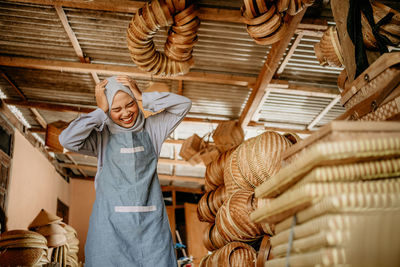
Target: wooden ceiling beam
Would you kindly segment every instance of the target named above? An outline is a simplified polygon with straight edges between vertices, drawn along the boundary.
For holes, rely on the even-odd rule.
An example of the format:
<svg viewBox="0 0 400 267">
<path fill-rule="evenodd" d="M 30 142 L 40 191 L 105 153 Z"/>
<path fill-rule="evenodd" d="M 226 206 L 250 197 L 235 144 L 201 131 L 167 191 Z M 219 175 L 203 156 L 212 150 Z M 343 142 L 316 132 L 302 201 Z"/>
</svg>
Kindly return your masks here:
<svg viewBox="0 0 400 267">
<path fill-rule="evenodd" d="M 27 101 L 23 101 L 8 99 L 3 99 L 4 102 L 9 105 L 14 105 L 29 108 L 34 108 L 53 111 L 66 112 L 88 113 L 89 113 L 95 110 L 95 108 L 86 107 L 74 106 L 70 105 L 58 104 L 42 102 Z"/>
<path fill-rule="evenodd" d="M 171 176 L 173 175 L 158 174 L 159 179 L 164 180 L 177 181 L 190 182 L 194 182 L 202 185 L 205 183 L 205 179 L 200 177 L 181 176 L 175 175 Z"/>
<path fill-rule="evenodd" d="M 209 83 L 224 84 L 240 86 L 248 86 L 255 83 L 257 81 L 254 77 L 223 74 L 217 74 L 201 72 L 190 72 L 184 75 L 172 77 L 160 76 L 155 76 L 141 70 L 137 67 L 129 66 L 122 66 L 102 64 L 93 64 L 77 62 L 73 62 L 54 60 L 35 59 L 31 58 L 17 57 L 0 56 L 0 65 L 4 66 L 26 68 L 44 70 L 48 70 L 64 72 L 87 73 L 94 72 L 98 74 L 113 75 L 128 75 L 137 78 L 154 78 L 174 80 L 191 81 Z"/>
<path fill-rule="evenodd" d="M 92 1 L 84 0 L 8 0 L 12 2 L 28 3 L 41 5 L 56 6 L 56 5 L 65 7 L 86 9 L 93 10 L 117 12 L 130 13 L 134 13 L 146 3 L 142 1 L 118 0 L 96 0 Z M 236 9 L 205 7 L 199 7 L 198 17 L 203 20 L 239 23 L 244 23 L 240 10 Z M 327 26 L 326 20 L 318 19 L 307 19 L 298 26 L 302 29 L 319 30 L 326 30 Z"/>
<path fill-rule="evenodd" d="M 311 130 L 328 112 L 332 109 L 341 98 L 341 95 L 339 95 L 333 99 L 318 115 L 318 116 L 314 118 L 312 122 L 307 126 L 307 129 Z"/>
<path fill-rule="evenodd" d="M 290 133 L 307 134 L 311 134 L 315 131 L 313 131 L 306 129 L 294 129 L 286 128 L 272 127 L 266 126 L 262 123 L 258 122 L 259 123 L 251 121 L 246 128 L 250 129 L 254 128 L 257 129 L 261 129 L 267 131 L 287 132 Z"/>
<path fill-rule="evenodd" d="M 22 91 L 16 86 L 4 72 L 0 70 L 0 74 L 10 85 L 19 96 L 24 100 L 26 100 L 26 98 Z"/>
<path fill-rule="evenodd" d="M 243 111 L 239 118 L 239 122 L 242 127 L 246 127 L 249 123 L 261 101 L 265 93 L 265 91 L 279 67 L 281 59 L 284 53 L 305 13 L 306 9 L 294 16 L 287 16 L 287 19 L 285 21 L 288 25 L 287 31 L 283 38 L 278 42 L 272 45 L 270 51 L 258 77 L 255 85 Z"/>
<path fill-rule="evenodd" d="M 174 175 L 174 176 L 162 174 L 158 174 L 159 179 L 162 180 L 174 181 L 191 182 L 197 183 L 200 185 L 204 185 L 204 178 L 191 177 L 185 176 L 180 176 Z M 72 179 L 79 179 L 91 181 L 94 181 L 94 177 L 92 176 L 85 177 L 83 176 L 70 175 L 69 177 Z M 182 190 L 178 189 L 181 187 L 177 186 L 174 186 L 175 190 L 175 191 L 188 192 L 189 192 L 189 188 L 185 186 Z M 197 188 L 193 188 L 193 191 L 190 191 L 190 193 L 200 193 L 200 191 L 203 192 L 201 189 Z"/>
<path fill-rule="evenodd" d="M 173 191 L 180 192 L 190 193 L 203 194 L 205 191 L 201 188 L 182 187 L 172 185 L 167 185 L 169 186 L 161 186 L 162 192 L 169 192 Z"/>
</svg>

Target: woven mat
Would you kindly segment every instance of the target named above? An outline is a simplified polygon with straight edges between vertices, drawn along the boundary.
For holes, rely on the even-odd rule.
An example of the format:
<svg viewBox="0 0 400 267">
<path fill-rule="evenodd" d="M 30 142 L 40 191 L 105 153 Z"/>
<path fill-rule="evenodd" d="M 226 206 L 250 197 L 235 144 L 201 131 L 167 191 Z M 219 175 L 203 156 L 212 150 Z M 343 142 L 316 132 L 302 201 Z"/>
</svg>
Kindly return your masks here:
<svg viewBox="0 0 400 267">
<path fill-rule="evenodd" d="M 296 240 L 292 244 L 290 256 L 286 256 L 284 249 L 289 244 L 281 244 L 272 249 L 271 253 L 274 257 L 265 263 L 265 266 L 287 266 L 287 262 L 291 266 L 336 266 L 339 264 L 349 266 L 400 266 L 400 257 L 397 255 L 400 250 L 400 227 L 400 210 L 395 212 L 381 211 L 359 214 L 357 219 L 363 223 L 351 223 L 346 226 L 347 230 L 331 231 L 324 231 L 317 234 Z M 302 252 L 310 248 L 312 251 Z M 324 246 L 318 248 L 317 246 Z"/>
<path fill-rule="evenodd" d="M 400 193 L 400 179 L 391 179 L 389 180 L 384 180 L 361 182 L 337 183 L 314 183 L 306 184 L 292 190 L 288 191 L 277 198 L 270 201 L 268 205 L 256 209 L 251 215 L 251 219 L 256 222 L 260 222 L 277 223 L 320 201 L 322 197 L 343 194 L 391 194 Z"/>
<path fill-rule="evenodd" d="M 301 153 L 301 157 L 297 160 L 283 168 L 275 175 L 254 190 L 257 197 L 275 197 L 285 191 L 315 168 L 319 166 L 339 164 L 345 164 L 363 161 L 371 161 L 374 159 L 386 159 L 400 156 L 400 137 L 392 137 L 388 138 L 368 139 L 322 143 L 318 143 Z"/>
<path fill-rule="evenodd" d="M 316 234 L 295 240 L 293 241 L 291 249 L 291 253 L 302 253 L 313 250 L 319 249 L 325 247 L 340 247 L 350 240 L 351 235 L 349 230 L 338 230 L 336 231 L 322 231 Z M 276 258 L 285 257 L 289 244 L 285 243 L 276 246 L 272 246 L 271 253 L 275 259 Z"/>
<path fill-rule="evenodd" d="M 346 251 L 343 249 L 330 248 L 328 249 L 323 249 L 316 251 L 301 254 L 291 255 L 289 259 L 289 263 L 290 267 L 303 266 L 331 266 L 346 263 Z M 286 267 L 286 258 L 278 258 L 270 260 L 265 262 L 265 267 Z"/>
<path fill-rule="evenodd" d="M 391 210 L 393 211 L 400 210 L 400 194 L 341 194 L 343 195 L 323 197 L 320 202 L 316 203 L 308 208 L 301 211 L 296 214 L 298 224 L 300 224 L 322 215 L 328 214 L 351 213 L 357 213 L 369 211 L 380 211 Z M 275 233 L 279 233 L 291 227 L 292 222 L 292 218 L 287 218 L 287 219 L 275 225 Z"/>
<path fill-rule="evenodd" d="M 292 187 L 297 187 L 304 184 L 314 182 L 348 182 L 366 180 L 380 179 L 393 178 L 400 177 L 400 158 L 386 160 L 374 161 L 361 163 L 347 164 L 343 165 L 329 166 L 318 167 L 314 169 L 308 174 Z"/>
<path fill-rule="evenodd" d="M 287 229 L 275 235 L 270 238 L 271 245 L 275 247 L 275 246 L 286 243 L 288 242 L 290 234 L 293 230 L 293 239 L 295 240 L 317 234 L 323 231 L 333 231 L 344 230 L 349 229 L 352 225 L 356 225 L 362 222 L 363 217 L 358 214 L 329 214 L 319 217 L 318 217 L 304 223 L 296 225 L 293 228 Z"/>
</svg>

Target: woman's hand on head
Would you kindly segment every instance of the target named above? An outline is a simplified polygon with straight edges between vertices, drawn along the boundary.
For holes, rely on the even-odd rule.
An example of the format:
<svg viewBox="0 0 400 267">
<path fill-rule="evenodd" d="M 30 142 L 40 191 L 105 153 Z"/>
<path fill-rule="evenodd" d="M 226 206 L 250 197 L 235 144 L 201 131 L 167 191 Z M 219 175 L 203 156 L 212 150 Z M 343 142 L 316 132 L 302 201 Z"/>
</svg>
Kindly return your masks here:
<svg viewBox="0 0 400 267">
<path fill-rule="evenodd" d="M 96 102 L 98 107 L 102 109 L 105 113 L 107 113 L 109 108 L 107 98 L 105 94 L 105 87 L 108 82 L 107 80 L 104 80 L 97 84 L 96 83 L 95 92 Z"/>
<path fill-rule="evenodd" d="M 122 76 L 117 76 L 117 81 L 122 84 L 128 87 L 132 92 L 137 100 L 141 101 L 142 99 L 142 94 L 140 90 L 138 88 L 136 83 L 133 79 L 128 76 L 124 75 L 120 75 Z"/>
</svg>

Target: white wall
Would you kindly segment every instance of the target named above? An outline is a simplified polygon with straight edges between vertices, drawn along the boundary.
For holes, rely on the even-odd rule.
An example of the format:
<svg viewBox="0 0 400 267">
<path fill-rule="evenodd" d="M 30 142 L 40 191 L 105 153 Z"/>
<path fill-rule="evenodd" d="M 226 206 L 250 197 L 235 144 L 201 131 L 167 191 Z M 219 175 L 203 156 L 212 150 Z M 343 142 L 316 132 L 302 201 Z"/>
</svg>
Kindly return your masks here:
<svg viewBox="0 0 400 267">
<path fill-rule="evenodd" d="M 54 167 L 41 152 L 31 145 L 19 131 L 15 131 L 14 148 L 9 182 L 7 211 L 6 209 L 8 220 L 7 224 L 8 230 L 17 229 L 26 229 L 29 224 L 36 216 L 42 208 L 52 213 L 56 214 L 57 198 L 70 207 L 70 197 L 69 192 L 70 186 L 56 171 Z"/>
</svg>

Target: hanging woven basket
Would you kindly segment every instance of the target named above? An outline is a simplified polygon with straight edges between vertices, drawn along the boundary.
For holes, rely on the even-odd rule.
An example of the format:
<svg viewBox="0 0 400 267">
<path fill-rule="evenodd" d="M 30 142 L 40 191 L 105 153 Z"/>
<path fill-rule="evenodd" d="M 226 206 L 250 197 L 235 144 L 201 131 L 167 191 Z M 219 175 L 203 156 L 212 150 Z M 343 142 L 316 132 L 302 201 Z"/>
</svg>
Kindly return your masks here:
<svg viewBox="0 0 400 267">
<path fill-rule="evenodd" d="M 205 178 L 205 190 L 207 191 L 214 190 L 218 187 L 224 183 L 224 171 L 225 165 L 229 157 L 233 151 L 233 149 L 226 151 L 220 155 L 218 159 L 212 162 L 207 166 Z"/>
<path fill-rule="evenodd" d="M 209 225 L 205 230 L 203 234 L 203 243 L 205 246 L 209 251 L 213 251 L 217 249 L 222 247 L 228 243 L 228 241 L 224 239 L 220 233 L 218 231 L 217 227 L 215 227 L 215 224 L 209 224 Z"/>
<path fill-rule="evenodd" d="M 278 171 L 281 166 L 281 158 L 282 154 L 288 147 L 292 145 L 291 141 L 286 137 L 275 132 L 266 132 L 258 136 L 247 140 L 240 145 L 232 154 L 225 167 L 224 180 L 228 195 L 239 189 L 243 189 L 252 191 L 256 187 L 261 184 Z"/>
<path fill-rule="evenodd" d="M 258 205 L 253 192 L 244 190 L 238 190 L 229 197 L 220 208 L 217 214 L 215 223 L 218 231 L 224 239 L 230 242 L 235 241 L 249 242 L 257 239 L 264 234 L 264 231 L 260 224 L 254 223 L 250 220 L 250 213 L 256 209 Z"/>
<path fill-rule="evenodd" d="M 338 67 L 342 67 L 344 64 L 341 48 L 336 27 L 331 27 L 325 31 L 319 43 L 315 44 L 314 47 L 315 54 L 317 58 L 322 66 Z"/>
<path fill-rule="evenodd" d="M 172 76 L 186 74 L 194 63 L 192 55 L 193 48 L 198 39 L 197 35 L 197 31 L 200 24 L 195 6 L 188 1 L 183 0 L 152 0 L 151 3 L 147 3 L 141 8 L 136 13 L 132 19 L 127 30 L 127 40 L 132 60 L 141 69 L 154 75 Z M 164 53 L 157 50 L 154 43 L 153 38 L 160 28 L 166 26 L 171 26 L 168 31 L 168 37 L 164 47 Z"/>
<path fill-rule="evenodd" d="M 224 186 L 220 186 L 215 190 L 207 192 L 206 192 L 200 200 L 197 209 L 198 217 L 200 221 L 210 222 L 214 222 L 218 209 L 221 207 L 224 202 L 226 198 L 226 193 L 225 188 Z"/>
</svg>

